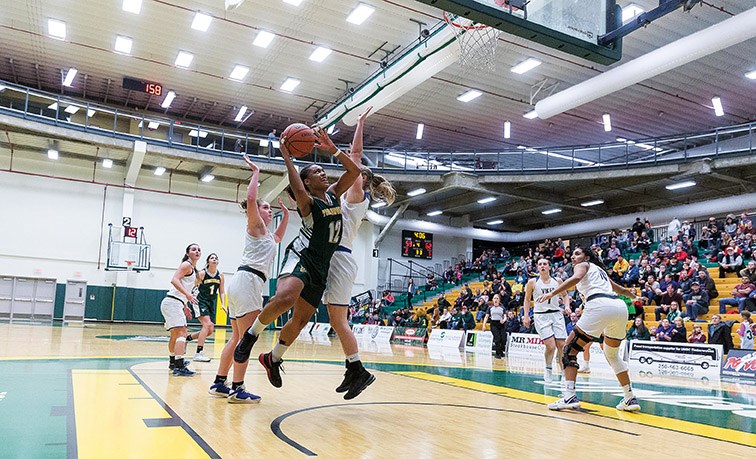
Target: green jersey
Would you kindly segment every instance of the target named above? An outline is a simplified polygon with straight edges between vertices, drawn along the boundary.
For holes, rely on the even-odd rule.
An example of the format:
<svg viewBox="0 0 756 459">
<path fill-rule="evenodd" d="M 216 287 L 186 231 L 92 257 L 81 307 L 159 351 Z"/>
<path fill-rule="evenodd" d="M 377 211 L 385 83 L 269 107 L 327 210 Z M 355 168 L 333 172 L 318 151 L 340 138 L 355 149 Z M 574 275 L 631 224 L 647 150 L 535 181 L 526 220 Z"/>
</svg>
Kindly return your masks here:
<svg viewBox="0 0 756 459">
<path fill-rule="evenodd" d="M 332 192 L 326 192 L 326 201 L 314 196 L 310 215 L 303 218 L 303 227 L 299 233 L 306 245 L 300 254 L 300 258 L 315 268 L 321 271 L 323 277 L 327 276 L 331 258 L 338 247 L 341 240 L 342 230 L 342 211 L 339 199 Z"/>
<path fill-rule="evenodd" d="M 221 281 L 221 275 L 218 270 L 213 276 L 205 268 L 204 273 L 204 277 L 198 288 L 199 292 L 197 296 L 199 308 L 201 312 L 200 315 L 210 315 L 215 310 Z"/>
</svg>

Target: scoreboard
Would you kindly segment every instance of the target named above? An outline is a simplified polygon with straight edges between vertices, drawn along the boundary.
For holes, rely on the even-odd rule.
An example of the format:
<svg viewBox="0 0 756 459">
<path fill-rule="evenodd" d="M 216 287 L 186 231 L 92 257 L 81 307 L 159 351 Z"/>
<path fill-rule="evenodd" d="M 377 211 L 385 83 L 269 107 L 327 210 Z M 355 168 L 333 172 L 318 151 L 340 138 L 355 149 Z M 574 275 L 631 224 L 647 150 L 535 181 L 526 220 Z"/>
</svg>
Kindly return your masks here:
<svg viewBox="0 0 756 459">
<path fill-rule="evenodd" d="M 405 257 L 415 258 L 432 259 L 433 251 L 433 234 L 425 232 L 402 230 L 402 256 Z"/>
</svg>

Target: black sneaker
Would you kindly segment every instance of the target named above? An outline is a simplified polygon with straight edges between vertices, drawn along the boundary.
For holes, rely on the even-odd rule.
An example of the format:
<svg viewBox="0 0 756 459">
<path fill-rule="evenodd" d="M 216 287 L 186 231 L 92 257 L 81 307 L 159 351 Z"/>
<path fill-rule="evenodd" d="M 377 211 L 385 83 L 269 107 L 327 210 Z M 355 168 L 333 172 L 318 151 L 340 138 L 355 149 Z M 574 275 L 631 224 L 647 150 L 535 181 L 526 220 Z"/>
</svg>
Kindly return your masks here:
<svg viewBox="0 0 756 459">
<path fill-rule="evenodd" d="M 358 372 L 354 370 L 350 367 L 347 361 L 347 369 L 344 375 L 344 379 L 340 385 L 336 388 L 336 392 L 339 393 L 347 392 L 354 378 Z"/>
<path fill-rule="evenodd" d="M 352 383 L 344 397 L 345 400 L 350 400 L 356 397 L 365 389 L 371 384 L 375 381 L 375 376 L 370 373 L 366 369 L 362 368 L 362 370 L 353 377 Z"/>
<path fill-rule="evenodd" d="M 171 370 L 171 371 L 175 369 L 175 363 L 173 362 L 169 362 L 169 370 Z"/>
<path fill-rule="evenodd" d="M 282 380 L 280 375 L 280 371 L 284 371 L 282 366 L 283 360 L 276 361 L 275 363 L 272 359 L 272 353 L 270 352 L 264 354 L 260 354 L 258 359 L 261 364 L 266 370 L 269 381 L 274 387 L 278 388 L 282 387 Z"/>
<path fill-rule="evenodd" d="M 234 361 L 238 363 L 244 363 L 249 360 L 252 348 L 257 340 L 258 336 L 253 335 L 245 331 L 242 336 L 234 351 Z"/>
</svg>

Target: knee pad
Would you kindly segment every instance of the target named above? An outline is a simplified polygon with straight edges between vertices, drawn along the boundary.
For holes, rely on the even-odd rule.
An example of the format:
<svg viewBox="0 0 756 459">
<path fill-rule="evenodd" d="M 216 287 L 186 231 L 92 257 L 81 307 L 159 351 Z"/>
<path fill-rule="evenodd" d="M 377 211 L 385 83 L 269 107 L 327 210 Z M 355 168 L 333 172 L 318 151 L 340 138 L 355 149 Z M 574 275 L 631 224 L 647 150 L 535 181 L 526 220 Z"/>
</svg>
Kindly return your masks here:
<svg viewBox="0 0 756 459">
<path fill-rule="evenodd" d="M 176 343 L 181 342 L 185 343 L 187 341 L 186 337 L 182 336 L 176 338 Z"/>
<path fill-rule="evenodd" d="M 628 369 L 626 362 L 619 357 L 619 348 L 606 345 L 604 348 L 605 357 L 607 361 L 616 374 L 618 374 L 627 371 Z"/>
<path fill-rule="evenodd" d="M 563 351 L 562 361 L 563 367 L 572 367 L 579 368 L 579 364 L 577 362 L 577 355 L 583 351 L 586 344 L 591 343 L 592 338 L 581 331 L 577 329 L 575 329 L 572 334 L 565 344 Z"/>
</svg>

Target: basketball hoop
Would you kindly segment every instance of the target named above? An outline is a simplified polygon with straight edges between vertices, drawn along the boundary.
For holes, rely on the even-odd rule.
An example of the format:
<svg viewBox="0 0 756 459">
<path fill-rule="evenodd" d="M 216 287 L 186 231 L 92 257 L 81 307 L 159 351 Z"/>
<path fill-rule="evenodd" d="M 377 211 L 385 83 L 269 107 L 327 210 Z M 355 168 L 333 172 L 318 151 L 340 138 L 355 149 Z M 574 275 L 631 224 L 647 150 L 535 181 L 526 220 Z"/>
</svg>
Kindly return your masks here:
<svg viewBox="0 0 756 459">
<path fill-rule="evenodd" d="M 495 70 L 495 52 L 501 31 L 487 25 L 473 22 L 464 18 L 444 12 L 443 17 L 445 21 L 452 28 L 460 48 L 460 56 L 459 61 L 461 66 L 482 70 Z"/>
<path fill-rule="evenodd" d="M 137 262 L 134 260 L 124 260 L 124 262 L 127 266 L 126 270 L 129 271 L 133 271 L 134 264 Z"/>
</svg>

